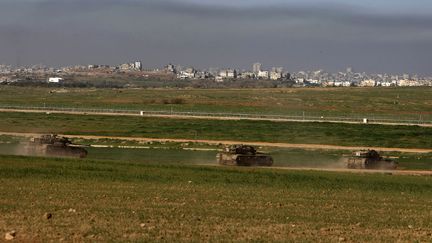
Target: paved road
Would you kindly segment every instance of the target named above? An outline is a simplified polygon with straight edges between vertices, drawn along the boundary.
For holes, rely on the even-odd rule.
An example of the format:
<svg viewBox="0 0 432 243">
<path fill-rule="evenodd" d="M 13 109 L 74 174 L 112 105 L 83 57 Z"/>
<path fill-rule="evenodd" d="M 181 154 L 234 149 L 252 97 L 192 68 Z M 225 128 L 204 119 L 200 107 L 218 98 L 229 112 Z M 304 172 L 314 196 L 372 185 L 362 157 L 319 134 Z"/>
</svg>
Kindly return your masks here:
<svg viewBox="0 0 432 243">
<path fill-rule="evenodd" d="M 192 139 L 182 139 L 160 138 L 129 137 L 113 136 L 104 136 L 82 135 L 64 135 L 58 134 L 61 136 L 65 136 L 71 138 L 94 139 L 92 140 L 103 139 L 112 139 L 128 141 L 147 142 L 161 142 L 198 143 L 204 143 L 214 145 L 224 144 L 224 145 L 247 144 L 253 146 L 274 147 L 285 148 L 289 148 L 310 149 L 317 150 L 321 149 L 326 150 L 352 150 L 350 151 L 373 149 L 378 151 L 387 152 L 421 153 L 432 153 L 432 149 L 410 148 L 400 148 L 378 147 L 349 146 L 328 145 L 322 144 L 303 144 L 281 143 L 258 142 L 238 141 L 216 140 L 204 140 L 200 139 L 196 140 Z M 0 132 L 0 135 L 6 135 L 19 136 L 34 137 L 39 136 L 42 134 L 30 133 Z"/>
<path fill-rule="evenodd" d="M 294 118 L 272 118 L 269 116 L 258 117 L 248 116 L 238 116 L 234 115 L 230 116 L 216 115 L 210 115 L 212 114 L 204 115 L 184 112 L 183 114 L 170 114 L 154 113 L 150 112 L 141 114 L 137 111 L 136 113 L 127 112 L 91 111 L 75 111 L 71 108 L 67 110 L 54 110 L 32 109 L 5 109 L 1 108 L 0 112 L 9 112 L 32 113 L 59 114 L 84 115 L 120 116 L 149 117 L 151 117 L 181 119 L 194 119 L 217 120 L 240 120 L 263 121 L 286 122 L 314 122 L 329 123 L 352 124 L 365 124 L 360 119 L 354 120 L 333 120 L 329 118 L 322 118 L 324 119 L 317 118 L 313 119 L 309 118 L 302 119 Z M 369 124 L 399 126 L 411 126 L 432 127 L 432 124 L 425 123 L 421 124 L 416 123 L 392 122 L 377 122 L 371 121 L 367 124 Z"/>
</svg>

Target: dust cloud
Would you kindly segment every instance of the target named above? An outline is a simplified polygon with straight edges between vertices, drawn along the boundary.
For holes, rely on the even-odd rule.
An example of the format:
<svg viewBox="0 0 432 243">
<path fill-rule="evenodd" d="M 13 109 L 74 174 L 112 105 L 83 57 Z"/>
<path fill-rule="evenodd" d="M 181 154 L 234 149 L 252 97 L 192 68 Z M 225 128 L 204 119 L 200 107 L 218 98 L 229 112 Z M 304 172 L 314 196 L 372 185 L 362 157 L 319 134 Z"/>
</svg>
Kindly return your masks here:
<svg viewBox="0 0 432 243">
<path fill-rule="evenodd" d="M 35 149 L 29 149 L 28 145 L 24 143 L 16 143 L 12 144 L 4 143 L 0 143 L 0 155 L 7 155 L 26 156 L 40 156 L 44 155 L 42 154 Z"/>
<path fill-rule="evenodd" d="M 322 156 L 305 156 L 301 158 L 297 156 L 283 155 L 285 156 L 277 156 L 277 155 L 273 157 L 275 162 L 274 166 L 284 168 L 300 168 L 323 169 L 347 169 L 346 158 L 342 157 L 338 157 L 330 158 Z"/>
</svg>

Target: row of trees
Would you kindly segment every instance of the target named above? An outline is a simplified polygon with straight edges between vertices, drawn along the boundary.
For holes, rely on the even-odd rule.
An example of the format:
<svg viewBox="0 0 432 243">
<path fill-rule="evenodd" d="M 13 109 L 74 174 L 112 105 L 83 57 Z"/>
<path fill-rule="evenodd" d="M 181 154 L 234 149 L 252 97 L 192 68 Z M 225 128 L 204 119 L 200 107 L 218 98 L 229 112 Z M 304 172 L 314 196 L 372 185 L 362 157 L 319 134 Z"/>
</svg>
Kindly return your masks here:
<svg viewBox="0 0 432 243">
<path fill-rule="evenodd" d="M 256 80 L 230 80 L 220 83 L 207 80 L 163 80 L 159 79 L 137 80 L 72 80 L 68 80 L 58 83 L 49 83 L 44 80 L 37 80 L 25 79 L 23 80 L 19 80 L 12 82 L 7 82 L 1 83 L 4 85 L 41 87 L 49 87 L 58 88 L 62 87 L 75 88 L 129 88 L 133 87 L 144 88 L 201 88 L 205 89 L 228 88 L 268 88 L 291 87 L 295 84 L 290 81 L 278 81 Z"/>
</svg>

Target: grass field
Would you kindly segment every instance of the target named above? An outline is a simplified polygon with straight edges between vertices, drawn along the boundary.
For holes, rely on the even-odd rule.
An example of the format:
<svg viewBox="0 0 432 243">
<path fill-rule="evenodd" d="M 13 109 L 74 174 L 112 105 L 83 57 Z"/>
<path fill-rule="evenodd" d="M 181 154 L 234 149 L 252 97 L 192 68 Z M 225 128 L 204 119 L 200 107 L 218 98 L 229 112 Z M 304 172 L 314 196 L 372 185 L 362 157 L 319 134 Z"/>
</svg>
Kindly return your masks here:
<svg viewBox="0 0 432 243">
<path fill-rule="evenodd" d="M 214 241 L 230 242 L 245 241 L 263 242 L 274 241 L 327 242 L 432 242 L 432 176 L 405 176 L 386 174 L 320 172 L 214 166 L 217 150 L 191 151 L 182 148 L 221 149 L 219 145 L 169 143 L 139 144 L 151 147 L 147 149 L 90 148 L 87 160 L 14 156 L 12 152 L 21 139 L 9 136 L 0 136 L 0 233 L 16 230 L 18 242 L 83 242 L 107 241 L 112 242 L 185 241 L 189 242 Z M 88 107 L 126 109 L 256 113 L 288 115 L 300 113 L 345 116 L 388 116 L 394 118 L 419 117 L 432 120 L 431 88 L 274 89 L 248 90 L 213 90 L 75 89 L 25 88 L 0 86 L 0 105 Z M 396 126 L 256 121 L 229 121 L 80 115 L 14 113 L 0 113 L 0 132 L 56 133 L 65 134 L 184 139 L 229 140 L 249 142 L 270 142 L 410 148 L 432 148 L 432 128 L 411 126 Z M 339 160 L 347 151 L 287 149 L 264 147 L 263 151 L 268 152 L 274 157 L 276 166 L 307 167 L 325 167 Z M 384 155 L 396 156 L 401 169 L 432 170 L 432 154 L 389 153 Z M 81 144 L 136 145 L 132 142 L 116 140 L 77 140 Z M 45 213 L 51 213 L 53 218 L 47 219 Z"/>
<path fill-rule="evenodd" d="M 17 241 L 108 241 L 112 240 L 121 241 L 288 241 L 292 240 L 329 242 L 334 241 L 415 241 L 426 242 L 432 240 L 432 177 L 395 176 L 378 174 L 346 174 L 342 173 L 263 170 L 251 168 L 201 167 L 185 165 L 133 162 L 37 158 L 0 156 L 0 228 L 2 232 L 17 230 Z M 54 216 L 49 220 L 44 217 L 45 212 Z"/>
<path fill-rule="evenodd" d="M 159 138 L 174 138 L 247 141 L 319 144 L 390 147 L 413 148 L 432 148 L 432 128 L 411 126 L 394 126 L 351 124 L 314 123 L 276 122 L 264 121 L 226 121 L 182 119 L 167 119 L 153 118 L 76 115 L 13 113 L 0 113 L 0 131 L 15 132 L 32 132 L 89 135 L 98 135 Z"/>
<path fill-rule="evenodd" d="M 284 89 L 242 89 L 238 90 L 226 89 L 217 90 L 193 89 L 178 90 L 174 89 L 76 89 L 30 88 L 20 87 L 0 86 L 0 105 L 50 106 L 65 107 L 91 107 L 115 109 L 160 110 L 188 111 L 273 114 L 284 115 L 306 115 L 363 116 L 369 117 L 376 116 L 382 116 L 397 119 L 403 118 L 432 120 L 432 103 L 430 98 L 432 94 L 432 88 L 428 87 L 400 88 L 306 88 Z"/>
<path fill-rule="evenodd" d="M 212 146 L 204 144 L 190 143 L 152 143 L 140 144 L 122 141 L 102 141 L 96 140 L 92 141 L 79 139 L 75 142 L 81 144 L 111 145 L 116 147 L 95 147 L 85 148 L 88 152 L 88 159 L 93 160 L 128 161 L 136 163 L 153 163 L 185 165 L 216 165 L 216 154 L 222 150 L 223 146 Z M 312 150 L 263 147 L 258 150 L 269 154 L 274 158 L 274 167 L 309 168 L 338 169 L 346 168 L 345 159 L 352 153 L 348 151 Z M 432 170 L 432 153 L 424 154 L 386 152 L 381 155 L 394 158 L 398 163 L 398 169 L 403 170 Z M 0 154 L 7 155 L 24 155 L 17 138 L 15 138 L 12 141 L 4 136 L 0 136 Z M 139 146 L 134 148 L 117 147 L 119 146 Z M 22 142 L 28 141 L 22 138 Z"/>
</svg>

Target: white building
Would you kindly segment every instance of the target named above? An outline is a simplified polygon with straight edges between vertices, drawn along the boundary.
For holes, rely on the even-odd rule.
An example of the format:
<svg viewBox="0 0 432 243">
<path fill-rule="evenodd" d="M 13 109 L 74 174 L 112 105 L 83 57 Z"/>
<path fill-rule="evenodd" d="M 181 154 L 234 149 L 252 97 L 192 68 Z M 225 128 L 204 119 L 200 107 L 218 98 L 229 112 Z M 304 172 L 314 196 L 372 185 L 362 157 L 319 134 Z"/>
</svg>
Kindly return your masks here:
<svg viewBox="0 0 432 243">
<path fill-rule="evenodd" d="M 316 79 L 307 79 L 306 81 L 312 84 L 320 84 L 321 82 L 320 80 Z M 329 81 L 328 84 L 332 86 L 334 85 L 334 81 Z"/>
<path fill-rule="evenodd" d="M 227 71 L 227 78 L 232 79 L 233 79 L 237 78 L 237 74 L 236 70 L 232 70 L 230 69 L 228 70 Z"/>
<path fill-rule="evenodd" d="M 262 64 L 260 63 L 254 63 L 253 66 L 253 71 L 256 75 L 257 74 L 261 71 Z"/>
<path fill-rule="evenodd" d="M 343 87 L 351 87 L 352 85 L 352 83 L 348 81 L 343 81 L 342 84 Z"/>
<path fill-rule="evenodd" d="M 219 76 L 216 76 L 215 78 L 215 82 L 219 82 L 219 83 L 224 81 L 223 77 Z"/>
<path fill-rule="evenodd" d="M 62 79 L 64 78 L 56 77 L 50 77 L 48 80 L 49 83 L 59 83 L 64 80 Z"/>
<path fill-rule="evenodd" d="M 119 67 L 120 70 L 124 71 L 128 71 L 132 69 L 133 69 L 133 65 L 132 65 L 129 63 L 123 63 L 125 64 L 121 64 Z"/>
<path fill-rule="evenodd" d="M 196 73 L 197 73 L 195 69 L 191 68 L 187 68 L 186 70 L 182 71 L 180 71 L 177 75 L 178 78 L 181 79 L 195 79 L 196 77 Z"/>
<path fill-rule="evenodd" d="M 385 87 L 389 87 L 394 86 L 392 82 L 384 81 L 382 82 L 380 82 L 376 85 L 378 86 Z"/>
<path fill-rule="evenodd" d="M 225 79 L 233 79 L 237 78 L 237 74 L 236 70 L 228 69 L 226 70 L 222 70 L 219 72 L 219 76 Z"/>
<path fill-rule="evenodd" d="M 280 72 L 276 71 L 272 71 L 271 73 L 270 71 L 270 79 L 273 80 L 281 80 L 283 78 L 283 74 Z"/>
<path fill-rule="evenodd" d="M 254 79 L 256 77 L 255 73 L 251 72 L 243 72 L 240 74 L 240 78 L 243 79 Z"/>
<path fill-rule="evenodd" d="M 295 83 L 299 84 L 303 84 L 305 80 L 304 78 L 295 78 Z"/>
<path fill-rule="evenodd" d="M 343 82 L 341 81 L 336 81 L 332 84 L 336 87 L 342 87 L 343 86 Z"/>
<path fill-rule="evenodd" d="M 335 86 L 335 82 L 333 81 L 324 81 L 326 82 L 322 82 L 322 86 L 325 87 L 334 87 Z"/>
<path fill-rule="evenodd" d="M 359 86 L 364 87 L 375 87 L 377 83 L 376 82 L 376 81 L 372 79 L 369 79 L 361 81 Z"/>
<path fill-rule="evenodd" d="M 3 83 L 8 81 L 8 77 L 0 77 L 0 83 Z"/>
<path fill-rule="evenodd" d="M 398 82 L 398 86 L 402 86 L 405 87 L 409 86 L 411 87 L 416 86 L 420 86 L 420 83 L 414 80 L 402 79 L 404 80 L 399 80 Z"/>
<path fill-rule="evenodd" d="M 141 61 L 136 61 L 134 64 L 134 68 L 137 70 L 142 70 L 142 65 Z"/>
<path fill-rule="evenodd" d="M 260 79 L 269 79 L 269 71 L 259 71 L 257 77 Z"/>
<path fill-rule="evenodd" d="M 176 73 L 176 67 L 174 65 L 170 64 L 168 64 L 165 68 L 165 70 L 172 73 Z"/>
</svg>

